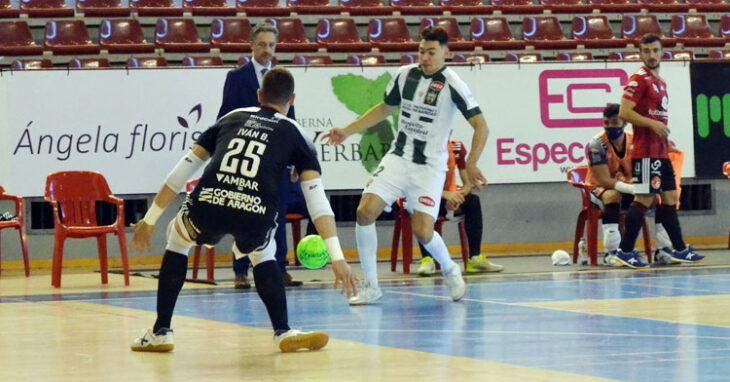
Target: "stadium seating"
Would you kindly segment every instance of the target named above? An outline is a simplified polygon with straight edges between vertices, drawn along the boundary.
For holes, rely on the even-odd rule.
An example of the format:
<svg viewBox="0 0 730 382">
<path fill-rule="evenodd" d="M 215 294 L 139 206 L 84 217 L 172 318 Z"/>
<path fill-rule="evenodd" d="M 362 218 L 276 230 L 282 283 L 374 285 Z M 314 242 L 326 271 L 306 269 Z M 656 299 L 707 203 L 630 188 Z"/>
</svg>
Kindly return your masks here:
<svg viewBox="0 0 730 382">
<path fill-rule="evenodd" d="M 182 62 L 182 66 L 189 67 L 207 67 L 224 66 L 221 58 L 217 56 L 185 56 Z"/>
<path fill-rule="evenodd" d="M 237 66 L 242 66 L 247 64 L 252 60 L 247 56 L 240 56 L 237 62 Z"/>
<path fill-rule="evenodd" d="M 419 62 L 419 59 L 417 54 L 402 54 L 399 61 L 400 65 L 405 65 L 417 63 Z"/>
<path fill-rule="evenodd" d="M 266 22 L 272 24 L 278 29 L 279 35 L 276 47 L 277 52 L 316 52 L 318 49 L 318 44 L 309 40 L 305 32 L 301 19 L 297 18 L 282 18 L 274 19 L 270 18 L 265 20 Z"/>
<path fill-rule="evenodd" d="M 384 55 L 371 54 L 369 55 L 349 55 L 346 60 L 346 64 L 351 65 L 360 65 L 364 66 L 375 65 L 386 65 L 386 59 Z"/>
<path fill-rule="evenodd" d="M 470 27 L 470 40 L 485 50 L 504 50 L 525 49 L 525 42 L 515 39 L 510 29 L 506 18 L 502 17 L 486 17 L 484 18 L 476 18 L 472 19 Z"/>
<path fill-rule="evenodd" d="M 608 60 L 625 61 L 641 61 L 638 50 L 637 52 L 613 52 L 609 53 Z"/>
<path fill-rule="evenodd" d="M 362 40 L 352 18 L 339 18 L 335 19 L 319 19 L 316 30 L 316 40 L 320 47 L 326 48 L 327 52 L 369 52 L 372 48 L 371 44 Z"/>
<path fill-rule="evenodd" d="M 704 15 L 694 14 L 672 16 L 670 30 L 671 36 L 686 47 L 721 47 L 725 45 L 725 39 L 721 37 L 717 37 L 713 36 L 708 23 Z"/>
<path fill-rule="evenodd" d="M 561 52 L 557 54 L 556 59 L 558 61 L 592 61 L 592 54 L 588 52 Z"/>
<path fill-rule="evenodd" d="M 491 62 L 490 56 L 486 54 L 466 54 L 458 53 L 452 57 L 451 61 L 455 63 L 460 63 L 481 64 Z"/>
<path fill-rule="evenodd" d="M 432 0 L 389 0 L 391 7 L 402 15 L 441 15 L 444 9 L 440 6 L 435 6 Z"/>
<path fill-rule="evenodd" d="M 221 18 L 212 20 L 210 31 L 210 42 L 211 48 L 219 49 L 222 52 L 251 52 L 251 36 L 252 28 L 248 19 L 244 18 Z"/>
<path fill-rule="evenodd" d="M 290 9 L 282 7 L 277 0 L 236 0 L 236 9 L 245 13 L 246 16 L 251 17 L 285 17 L 290 15 Z"/>
<path fill-rule="evenodd" d="M 627 46 L 627 41 L 623 39 L 619 39 L 614 36 L 606 16 L 581 16 L 573 18 L 572 25 L 572 37 L 577 41 L 579 45 L 583 45 L 587 48 L 622 48 Z"/>
<path fill-rule="evenodd" d="M 155 35 L 155 46 L 167 52 L 208 52 L 210 48 L 209 44 L 202 41 L 198 33 L 192 18 L 161 18 L 157 20 Z"/>
<path fill-rule="evenodd" d="M 142 29 L 138 19 L 106 19 L 101 21 L 99 29 L 99 44 L 102 50 L 106 50 L 110 53 L 150 53 L 154 52 L 155 46 L 145 40 Z"/>
<path fill-rule="evenodd" d="M 17 229 L 19 236 L 24 266 L 25 276 L 29 278 L 29 261 L 26 236 L 24 213 L 23 198 L 18 196 L 7 194 L 2 186 L 0 186 L 0 200 L 11 201 L 13 202 L 15 208 L 14 213 L 15 219 L 0 221 L 0 231 L 3 229 Z M 2 247 L 0 244 L 0 252 Z"/>
<path fill-rule="evenodd" d="M 69 61 L 68 65 L 69 69 L 88 69 L 109 68 L 110 66 L 109 60 L 105 58 L 76 58 Z"/>
<path fill-rule="evenodd" d="M 540 0 L 540 3 L 548 10 L 552 13 L 557 14 L 592 13 L 593 8 L 590 4 L 586 4 L 581 1 L 583 0 Z"/>
<path fill-rule="evenodd" d="M 527 46 L 533 46 L 537 49 L 572 49 L 576 48 L 577 44 L 576 40 L 568 39 L 563 33 L 561 29 L 557 18 L 553 16 L 545 16 L 541 17 L 524 17 L 522 25 L 522 35 Z"/>
<path fill-rule="evenodd" d="M 542 5 L 533 4 L 532 0 L 492 0 L 492 5 L 495 11 L 499 11 L 505 14 L 538 14 L 544 11 L 545 7 Z"/>
<path fill-rule="evenodd" d="M 19 17 L 20 13 L 20 10 L 18 9 L 13 8 L 11 3 L 10 0 L 0 0 L 0 19 L 5 18 L 15 18 Z"/>
<path fill-rule="evenodd" d="M 84 17 L 128 17 L 130 14 L 130 8 L 123 6 L 120 0 L 76 0 L 76 10 L 77 14 L 83 14 Z"/>
<path fill-rule="evenodd" d="M 669 12 L 687 12 L 689 8 L 686 3 L 680 3 L 676 0 L 635 0 L 640 4 L 642 9 L 648 10 L 650 12 L 664 13 Z"/>
<path fill-rule="evenodd" d="M 20 14 L 26 14 L 31 18 L 50 18 L 69 17 L 73 17 L 74 13 L 73 9 L 67 7 L 64 0 L 20 0 Z"/>
<path fill-rule="evenodd" d="M 226 0 L 183 0 L 182 3 L 184 12 L 190 12 L 194 16 L 235 16 L 238 11 L 234 8 L 228 7 Z"/>
<path fill-rule="evenodd" d="M 504 60 L 507 62 L 514 62 L 523 63 L 536 62 L 543 61 L 543 56 L 539 53 L 530 53 L 524 52 L 526 53 L 509 53 L 505 55 Z"/>
<path fill-rule="evenodd" d="M 730 50 L 711 50 L 709 53 L 709 59 L 720 60 L 730 60 Z"/>
<path fill-rule="evenodd" d="M 393 8 L 389 6 L 385 6 L 380 0 L 339 0 L 339 4 L 345 12 L 352 16 L 382 16 L 391 15 L 393 11 Z"/>
<path fill-rule="evenodd" d="M 178 17 L 182 16 L 184 12 L 182 8 L 175 7 L 173 0 L 129 0 L 129 4 L 131 11 L 141 17 Z"/>
<path fill-rule="evenodd" d="M 665 50 L 663 53 L 662 59 L 665 60 L 687 61 L 691 61 L 695 59 L 695 55 L 693 51 L 689 50 L 684 50 L 680 51 L 676 50 Z"/>
<path fill-rule="evenodd" d="M 697 12 L 730 12 L 730 3 L 728 3 L 723 0 L 684 0 L 691 12 L 693 10 Z"/>
<path fill-rule="evenodd" d="M 129 286 L 129 271 L 126 238 L 126 230 L 124 222 L 124 205 L 123 200 L 115 197 L 110 190 L 106 180 L 100 173 L 88 171 L 66 171 L 49 174 L 46 180 L 45 200 L 50 203 L 53 210 L 54 222 L 54 248 L 52 266 L 52 285 L 57 288 L 61 286 L 61 272 L 64 250 L 64 243 L 67 238 L 84 238 L 95 237 L 97 242 L 102 284 L 108 284 L 108 270 L 106 234 L 113 234 L 117 236 L 119 242 L 125 285 Z M 116 221 L 110 225 L 98 225 L 95 207 L 97 201 L 107 202 L 116 206 Z"/>
<path fill-rule="evenodd" d="M 448 33 L 449 39 L 448 48 L 453 51 L 458 51 L 475 50 L 475 43 L 471 41 L 465 41 L 460 31 L 458 23 L 456 19 L 452 17 L 440 17 L 436 18 L 426 17 L 421 19 L 419 30 L 419 36 L 424 29 L 439 26 L 445 28 Z"/>
<path fill-rule="evenodd" d="M 641 4 L 636 3 L 629 0 L 588 0 L 589 4 L 595 9 L 600 11 L 602 13 L 638 13 L 641 9 Z"/>
<path fill-rule="evenodd" d="M 730 15 L 726 14 L 721 16 L 719 27 L 718 26 L 719 31 L 718 35 L 726 40 L 726 42 L 730 42 Z"/>
<path fill-rule="evenodd" d="M 340 5 L 335 6 L 330 3 L 330 0 L 287 0 L 287 7 L 293 12 L 300 14 L 307 14 L 324 15 L 339 14 L 344 10 Z"/>
<path fill-rule="evenodd" d="M 646 34 L 652 33 L 661 37 L 662 45 L 665 47 L 672 47 L 676 45 L 676 39 L 672 38 L 667 38 L 662 31 L 655 15 L 624 15 L 622 19 L 622 38 L 626 39 L 631 44 L 637 47 L 641 38 Z"/>
<path fill-rule="evenodd" d="M 374 18 L 369 20 L 368 29 L 368 41 L 376 48 L 384 52 L 401 52 L 416 51 L 419 45 L 410 36 L 408 28 L 404 19 L 398 18 Z"/>
<path fill-rule="evenodd" d="M 31 31 L 26 21 L 0 21 L 0 56 L 12 56 L 39 55 L 43 53 L 43 48 L 36 44 L 32 36 Z"/>
<path fill-rule="evenodd" d="M 49 50 L 55 55 L 66 55 L 97 54 L 100 52 L 100 47 L 92 42 L 89 37 L 88 32 L 83 20 L 78 19 L 70 20 L 51 20 L 46 22 L 44 44 L 44 50 Z"/>
<path fill-rule="evenodd" d="M 27 70 L 44 69 L 53 68 L 52 60 L 48 59 L 20 59 L 14 60 L 11 64 L 11 68 L 14 70 Z"/>
<path fill-rule="evenodd" d="M 439 4 L 443 7 L 444 11 L 447 11 L 453 15 L 481 15 L 493 13 L 493 8 L 488 5 L 484 5 L 481 0 L 439 0 Z"/>
<path fill-rule="evenodd" d="M 333 61 L 331 57 L 327 55 L 295 55 L 291 64 L 296 65 L 305 65 L 309 66 L 316 65 L 332 65 Z"/>
<path fill-rule="evenodd" d="M 167 67 L 168 65 L 166 59 L 163 57 L 132 57 L 127 60 L 127 68 L 148 68 Z"/>
</svg>

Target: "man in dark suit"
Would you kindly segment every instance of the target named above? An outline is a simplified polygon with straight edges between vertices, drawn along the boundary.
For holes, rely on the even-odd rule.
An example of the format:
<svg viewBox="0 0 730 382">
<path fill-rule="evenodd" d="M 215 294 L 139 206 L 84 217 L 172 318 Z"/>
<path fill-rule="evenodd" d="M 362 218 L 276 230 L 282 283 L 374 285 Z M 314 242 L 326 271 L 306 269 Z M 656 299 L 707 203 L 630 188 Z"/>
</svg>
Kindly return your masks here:
<svg viewBox="0 0 730 382">
<path fill-rule="evenodd" d="M 228 72 L 224 87 L 222 104 L 217 117 L 219 119 L 233 110 L 246 107 L 259 106 L 257 94 L 263 75 L 272 68 L 278 34 L 277 30 L 272 24 L 263 23 L 256 26 L 252 32 L 252 54 L 253 58 L 249 63 Z M 281 270 L 284 286 L 300 286 L 303 282 L 294 280 L 285 268 L 289 264 L 286 258 L 287 252 L 286 229 L 287 198 L 291 187 L 290 173 L 287 169 L 282 175 L 279 195 L 281 206 L 278 217 L 278 226 L 275 236 L 277 246 L 276 259 Z M 250 260 L 246 257 L 236 260 L 234 255 L 233 266 L 235 278 L 234 286 L 239 289 L 249 289 L 251 285 L 247 277 Z M 287 117 L 295 119 L 294 108 L 293 105 L 288 112 Z M 297 191 L 301 194 L 301 188 Z"/>
</svg>

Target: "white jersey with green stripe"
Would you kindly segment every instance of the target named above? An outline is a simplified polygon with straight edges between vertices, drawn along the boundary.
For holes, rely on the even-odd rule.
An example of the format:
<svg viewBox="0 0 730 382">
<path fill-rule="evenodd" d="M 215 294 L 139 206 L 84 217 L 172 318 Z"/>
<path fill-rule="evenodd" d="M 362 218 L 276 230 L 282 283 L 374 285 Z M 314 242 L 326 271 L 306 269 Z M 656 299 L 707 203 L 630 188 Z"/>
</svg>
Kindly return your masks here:
<svg viewBox="0 0 730 382">
<path fill-rule="evenodd" d="M 447 145 L 451 134 L 453 122 L 457 110 L 468 120 L 481 112 L 477 103 L 467 86 L 452 69 L 445 66 L 433 75 L 424 75 L 418 63 L 401 67 L 391 80 L 386 89 L 384 102 L 391 106 L 401 106 L 398 123 L 399 130 L 388 154 L 400 156 L 417 164 L 428 165 L 446 172 L 448 156 Z"/>
</svg>

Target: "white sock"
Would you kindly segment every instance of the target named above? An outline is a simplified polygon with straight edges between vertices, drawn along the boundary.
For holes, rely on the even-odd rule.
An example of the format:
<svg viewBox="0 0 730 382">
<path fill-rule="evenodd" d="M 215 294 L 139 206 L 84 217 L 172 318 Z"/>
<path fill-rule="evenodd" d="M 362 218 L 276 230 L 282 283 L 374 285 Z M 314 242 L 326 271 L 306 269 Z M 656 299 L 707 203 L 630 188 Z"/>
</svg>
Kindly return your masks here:
<svg viewBox="0 0 730 382">
<path fill-rule="evenodd" d="M 655 232 L 656 238 L 656 245 L 657 249 L 667 248 L 672 249 L 673 247 L 672 243 L 669 237 L 667 232 L 662 224 L 658 223 L 655 227 L 656 233 Z"/>
<path fill-rule="evenodd" d="M 614 250 L 618 249 L 621 241 L 619 226 L 616 222 L 611 224 L 602 224 L 603 232 L 603 242 L 606 252 L 610 252 Z"/>
<path fill-rule="evenodd" d="M 366 226 L 362 226 L 356 223 L 356 239 L 358 252 L 361 266 L 364 274 L 365 280 L 368 283 L 373 287 L 378 287 L 377 270 L 377 234 L 375 225 L 374 223 Z"/>
<path fill-rule="evenodd" d="M 434 231 L 432 239 L 429 243 L 421 243 L 426 249 L 441 266 L 443 273 L 447 273 L 452 267 L 457 265 L 451 260 L 450 255 L 446 246 L 441 237 L 438 233 Z"/>
</svg>

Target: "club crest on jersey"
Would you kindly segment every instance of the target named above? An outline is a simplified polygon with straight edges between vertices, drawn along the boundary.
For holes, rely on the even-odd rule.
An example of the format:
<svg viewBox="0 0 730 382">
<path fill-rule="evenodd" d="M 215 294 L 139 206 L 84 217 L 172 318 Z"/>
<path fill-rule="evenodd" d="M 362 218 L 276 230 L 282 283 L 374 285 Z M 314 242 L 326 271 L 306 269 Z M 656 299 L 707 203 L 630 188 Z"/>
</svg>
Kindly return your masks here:
<svg viewBox="0 0 730 382">
<path fill-rule="evenodd" d="M 653 176 L 651 180 L 651 187 L 656 190 L 657 190 L 660 188 L 661 184 L 661 178 L 658 176 Z"/>
<path fill-rule="evenodd" d="M 433 199 L 427 196 L 420 196 L 418 199 L 419 203 L 429 207 L 434 207 L 435 205 L 435 203 Z"/>
</svg>

